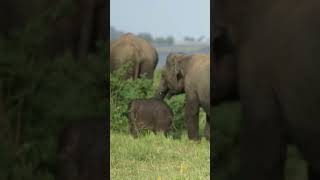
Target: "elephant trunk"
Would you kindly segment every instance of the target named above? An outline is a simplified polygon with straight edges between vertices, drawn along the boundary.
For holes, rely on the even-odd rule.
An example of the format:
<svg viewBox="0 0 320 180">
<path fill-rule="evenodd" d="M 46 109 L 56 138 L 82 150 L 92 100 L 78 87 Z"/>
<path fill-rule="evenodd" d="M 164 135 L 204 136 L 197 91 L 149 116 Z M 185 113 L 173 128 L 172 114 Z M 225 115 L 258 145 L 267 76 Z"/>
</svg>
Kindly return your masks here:
<svg viewBox="0 0 320 180">
<path fill-rule="evenodd" d="M 155 98 L 163 100 L 164 99 L 166 95 L 170 95 L 171 98 L 171 96 L 169 92 L 168 94 L 169 90 L 169 89 L 165 81 L 166 80 L 161 79 L 159 86 L 154 96 Z"/>
</svg>

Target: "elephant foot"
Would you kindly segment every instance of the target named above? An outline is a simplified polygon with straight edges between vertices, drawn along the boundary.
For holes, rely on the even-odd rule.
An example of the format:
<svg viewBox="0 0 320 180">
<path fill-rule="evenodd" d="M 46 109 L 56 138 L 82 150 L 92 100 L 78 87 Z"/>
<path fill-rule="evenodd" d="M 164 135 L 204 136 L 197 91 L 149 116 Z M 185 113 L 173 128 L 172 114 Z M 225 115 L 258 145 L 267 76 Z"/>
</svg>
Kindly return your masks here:
<svg viewBox="0 0 320 180">
<path fill-rule="evenodd" d="M 206 140 L 207 139 L 210 143 L 210 125 L 207 123 L 205 127 L 205 131 L 204 129 L 205 132 L 204 132 Z"/>
<path fill-rule="evenodd" d="M 190 135 L 189 133 L 188 137 L 190 140 L 199 141 L 200 139 L 199 135 Z"/>
</svg>

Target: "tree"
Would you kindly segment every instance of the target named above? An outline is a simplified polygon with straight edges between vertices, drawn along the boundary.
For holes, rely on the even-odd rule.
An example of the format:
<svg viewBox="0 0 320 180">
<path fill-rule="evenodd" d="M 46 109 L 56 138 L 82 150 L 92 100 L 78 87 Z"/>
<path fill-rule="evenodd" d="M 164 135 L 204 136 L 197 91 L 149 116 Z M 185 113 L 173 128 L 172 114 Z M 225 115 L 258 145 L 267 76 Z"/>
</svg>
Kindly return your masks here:
<svg viewBox="0 0 320 180">
<path fill-rule="evenodd" d="M 190 42 L 194 42 L 196 40 L 192 37 L 185 36 L 184 39 L 184 41 Z"/>
<path fill-rule="evenodd" d="M 174 38 L 172 36 L 168 36 L 166 40 L 167 40 L 168 45 L 173 45 L 174 43 Z"/>
<path fill-rule="evenodd" d="M 123 32 L 118 30 L 115 28 L 111 26 L 110 27 L 110 40 L 114 40 L 120 38 L 120 35 L 121 37 L 124 33 Z"/>
<path fill-rule="evenodd" d="M 151 34 L 149 33 L 140 33 L 136 36 L 140 37 L 149 42 L 153 42 L 153 38 Z"/>
<path fill-rule="evenodd" d="M 203 41 L 205 37 L 203 35 L 201 36 L 197 39 L 198 42 L 202 42 Z"/>
</svg>

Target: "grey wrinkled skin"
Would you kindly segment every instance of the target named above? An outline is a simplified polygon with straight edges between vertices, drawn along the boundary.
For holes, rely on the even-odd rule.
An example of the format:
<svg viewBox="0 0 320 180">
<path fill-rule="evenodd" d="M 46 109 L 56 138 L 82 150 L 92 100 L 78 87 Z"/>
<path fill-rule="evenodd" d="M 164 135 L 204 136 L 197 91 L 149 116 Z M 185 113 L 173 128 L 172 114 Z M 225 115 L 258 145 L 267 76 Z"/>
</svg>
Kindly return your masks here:
<svg viewBox="0 0 320 180">
<path fill-rule="evenodd" d="M 149 99 L 135 99 L 130 102 L 128 106 L 128 117 L 129 131 L 132 136 L 136 138 L 138 137 L 139 133 L 142 129 L 147 129 L 155 133 L 160 132 L 168 133 L 171 127 L 173 119 L 173 113 L 169 106 L 163 101 L 155 98 Z"/>
<path fill-rule="evenodd" d="M 150 43 L 145 40 L 130 33 L 125 33 L 127 34 L 122 35 L 119 39 L 115 40 L 110 43 L 110 70 L 113 71 L 118 69 L 122 66 L 128 63 L 132 63 L 133 68 L 129 68 L 125 78 L 131 78 L 135 79 L 140 78 L 144 73 L 148 79 L 153 79 L 153 74 L 158 62 L 158 54 L 156 50 Z"/>
<path fill-rule="evenodd" d="M 236 81 L 229 81 L 226 90 L 233 92 L 232 87 L 236 87 L 244 116 L 240 131 L 240 173 L 238 178 L 242 180 L 284 180 L 284 168 L 288 142 L 296 145 L 308 165 L 308 180 L 320 179 L 320 123 L 319 119 L 320 99 L 320 38 L 319 34 L 320 30 L 319 18 L 320 12 L 320 2 L 316 0 L 295 1 L 283 0 L 258 1 L 254 0 L 239 1 L 235 0 L 215 0 L 213 6 L 213 27 L 216 34 L 214 38 L 214 52 L 216 56 L 216 63 L 224 64 L 225 60 L 237 66 L 230 66 L 231 70 L 220 70 L 219 66 L 215 67 L 214 73 L 220 71 L 234 72 Z M 215 83 L 213 91 L 225 88 Z M 230 98 L 228 92 L 224 97 L 220 97 L 220 101 Z M 220 81 L 222 85 L 224 81 Z"/>
<path fill-rule="evenodd" d="M 203 108 L 207 115 L 206 130 L 207 133 L 205 133 L 207 139 L 210 139 L 210 118 L 210 57 L 205 54 L 200 54 L 188 55 L 180 53 L 170 53 L 167 57 L 166 64 L 163 70 L 161 80 L 158 88 L 154 96 L 159 99 L 163 99 L 167 96 L 171 97 L 172 96 L 185 93 L 186 95 L 185 117 L 188 131 L 188 135 L 189 139 L 198 140 L 199 138 L 199 113 L 200 107 Z"/>
</svg>

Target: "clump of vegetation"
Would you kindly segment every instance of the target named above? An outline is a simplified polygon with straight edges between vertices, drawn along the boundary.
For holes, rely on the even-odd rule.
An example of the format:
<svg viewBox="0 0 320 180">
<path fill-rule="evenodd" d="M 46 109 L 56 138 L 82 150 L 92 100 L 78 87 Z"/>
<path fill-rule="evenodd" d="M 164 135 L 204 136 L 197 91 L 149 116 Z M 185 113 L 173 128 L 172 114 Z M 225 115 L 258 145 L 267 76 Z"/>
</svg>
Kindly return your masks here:
<svg viewBox="0 0 320 180">
<path fill-rule="evenodd" d="M 19 40 L 3 40 L 0 44 L 0 139 L 1 143 L 0 147 L 0 179 L 27 180 L 49 180 L 54 179 L 56 167 L 56 155 L 57 137 L 62 127 L 68 123 L 81 117 L 90 116 L 97 116 L 105 114 L 106 110 L 106 87 L 104 83 L 106 79 L 106 61 L 105 52 L 101 50 L 101 54 L 91 55 L 87 63 L 81 63 L 67 55 L 55 59 L 33 56 L 36 52 L 25 48 L 24 38 L 29 42 L 32 37 L 26 37 Z"/>
<path fill-rule="evenodd" d="M 149 98 L 153 96 L 159 84 L 161 76 L 161 70 L 156 70 L 154 76 L 154 80 L 143 78 L 133 81 L 132 79 L 124 80 L 128 68 L 131 68 L 129 63 L 111 74 L 110 81 L 110 120 L 111 124 L 110 135 L 110 163 L 111 179 L 205 179 L 209 179 L 210 175 L 210 145 L 203 137 L 200 143 L 190 141 L 187 137 L 186 124 L 184 113 L 185 99 L 185 95 L 174 96 L 170 100 L 166 99 L 165 100 L 171 108 L 174 114 L 173 127 L 167 138 L 162 133 L 155 135 L 151 132 L 147 132 L 142 135 L 138 139 L 134 139 L 129 135 L 128 128 L 127 110 L 130 100 L 138 98 Z M 200 131 L 202 134 L 205 124 L 205 114 L 201 111 L 200 118 Z"/>
<path fill-rule="evenodd" d="M 117 132 L 128 133 L 128 119 L 127 115 L 128 106 L 129 102 L 133 99 L 140 98 L 149 98 L 153 97 L 158 86 L 160 81 L 161 75 L 161 70 L 156 70 L 155 75 L 153 80 L 148 79 L 143 76 L 142 78 L 135 80 L 129 79 L 125 80 L 126 73 L 131 66 L 132 65 L 128 64 L 123 66 L 111 74 L 110 81 L 110 103 L 111 125 L 111 130 Z M 168 104 L 172 110 L 174 114 L 173 126 L 172 130 L 170 134 L 175 137 L 180 137 L 182 133 L 185 133 L 186 131 L 184 112 L 185 100 L 185 95 L 183 94 L 171 98 L 170 100 L 166 99 L 165 100 Z M 205 113 L 201 111 L 200 116 L 200 123 L 201 131 L 202 133 L 205 123 Z"/>
<path fill-rule="evenodd" d="M 152 92 L 153 84 L 152 80 L 147 79 L 143 77 L 139 79 L 133 81 L 132 79 L 125 80 L 125 77 L 129 68 L 131 68 L 132 64 L 126 64 L 111 74 L 110 79 L 110 108 L 111 130 L 119 132 L 127 132 L 127 108 L 129 103 L 132 99 L 141 98 L 146 98 L 152 96 Z"/>
<path fill-rule="evenodd" d="M 242 115 L 240 109 L 240 104 L 236 102 L 234 103 L 227 103 L 213 108 L 213 118 L 214 128 L 212 132 L 213 136 L 212 140 L 213 144 L 214 150 L 211 155 L 213 157 L 213 161 L 210 162 L 214 164 L 214 174 L 213 178 L 221 180 L 239 179 L 239 170 L 240 166 L 239 153 L 239 146 L 240 124 L 242 120 Z M 287 180 L 295 180 L 306 179 L 306 169 L 305 162 L 303 161 L 301 156 L 293 146 L 289 146 L 285 171 L 285 176 Z"/>
</svg>

